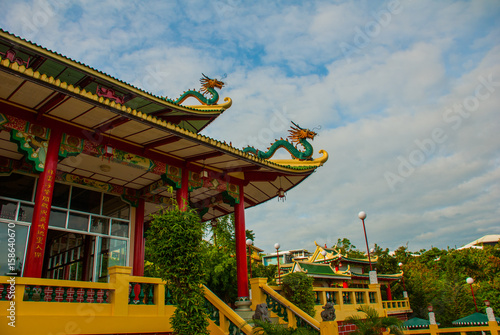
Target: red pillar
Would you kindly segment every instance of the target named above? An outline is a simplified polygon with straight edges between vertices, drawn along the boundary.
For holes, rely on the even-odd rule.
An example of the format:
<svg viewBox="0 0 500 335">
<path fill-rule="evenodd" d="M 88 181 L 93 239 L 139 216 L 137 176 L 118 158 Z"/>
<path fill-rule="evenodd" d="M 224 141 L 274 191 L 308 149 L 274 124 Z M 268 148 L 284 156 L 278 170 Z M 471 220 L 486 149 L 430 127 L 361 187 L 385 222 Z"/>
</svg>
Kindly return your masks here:
<svg viewBox="0 0 500 335">
<path fill-rule="evenodd" d="M 181 177 L 181 188 L 176 191 L 176 198 L 178 206 L 181 211 L 185 211 L 187 210 L 188 198 L 188 181 L 189 175 L 188 171 L 185 166 L 182 168 Z"/>
<path fill-rule="evenodd" d="M 32 223 L 30 229 L 24 274 L 25 277 L 30 277 L 41 278 L 42 272 L 43 264 L 48 227 L 56 170 L 57 170 L 58 156 L 62 134 L 58 129 L 51 129 L 50 136 L 46 157 L 44 170 L 40 173 L 36 188 L 34 211 Z"/>
<path fill-rule="evenodd" d="M 145 248 L 144 237 L 144 221 L 145 203 L 144 199 L 139 199 L 139 203 L 136 209 L 135 221 L 134 240 L 134 251 L 133 274 L 135 276 L 144 276 L 144 252 Z"/>
<path fill-rule="evenodd" d="M 244 197 L 243 186 L 240 187 L 239 203 L 235 205 L 235 234 L 236 250 L 237 272 L 237 286 L 238 300 L 242 300 L 240 298 L 249 298 L 248 275 L 247 267 L 246 248 L 245 217 L 244 214 Z"/>
<path fill-rule="evenodd" d="M 387 297 L 388 300 L 393 300 L 392 298 L 392 294 L 391 289 L 389 284 L 388 284 L 386 289 Z"/>
</svg>

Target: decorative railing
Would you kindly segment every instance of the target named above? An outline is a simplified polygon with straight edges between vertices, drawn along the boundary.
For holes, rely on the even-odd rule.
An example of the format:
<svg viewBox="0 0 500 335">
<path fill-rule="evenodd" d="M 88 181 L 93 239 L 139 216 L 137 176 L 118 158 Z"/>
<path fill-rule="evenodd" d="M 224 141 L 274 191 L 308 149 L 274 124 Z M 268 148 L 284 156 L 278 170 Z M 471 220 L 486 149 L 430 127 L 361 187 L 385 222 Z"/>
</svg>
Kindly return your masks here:
<svg viewBox="0 0 500 335">
<path fill-rule="evenodd" d="M 154 305 L 154 285 L 152 284 L 140 283 L 130 282 L 129 287 L 129 296 L 128 305 Z"/>
<path fill-rule="evenodd" d="M 394 300 L 384 301 L 382 302 L 383 308 L 389 311 L 400 310 L 408 310 L 410 309 L 409 300 L 405 299 L 406 300 Z"/>
<path fill-rule="evenodd" d="M 377 288 L 368 289 L 330 288 L 315 287 L 313 288 L 316 298 L 316 305 L 320 305 L 322 306 L 329 302 L 333 303 L 337 310 L 347 309 L 350 310 L 355 310 L 357 306 L 366 304 L 373 305 L 379 305 L 381 301 L 378 297 L 379 289 Z"/>
<path fill-rule="evenodd" d="M 271 287 L 264 283 L 258 286 L 266 300 L 265 301 L 272 313 L 277 316 L 290 326 L 294 327 L 299 326 L 304 327 L 319 333 L 320 329 L 320 322 L 315 319 L 303 311 L 281 295 Z M 252 294 L 255 295 L 253 287 L 252 289 Z"/>
<path fill-rule="evenodd" d="M 16 327 L 9 326 L 7 322 L 0 323 L 0 334 L 10 334 L 15 335 L 41 333 L 68 333 L 91 334 L 114 333 L 165 333 L 173 331 L 169 321 L 175 310 L 171 292 L 161 279 L 131 276 L 131 267 L 109 267 L 109 283 L 100 283 L 47 279 L 16 277 L 14 286 L 9 277 L 0 277 L 0 318 L 12 316 Z M 230 334 L 236 335 L 251 334 L 252 328 L 237 314 L 205 287 L 205 308 L 210 321 L 208 328 L 211 334 L 219 335 Z M 13 303 L 15 308 L 8 310 Z M 143 321 L 147 316 L 147 322 Z"/>
<path fill-rule="evenodd" d="M 218 327 L 222 334 L 240 335 L 247 334 L 252 334 L 252 327 L 212 292 L 208 288 L 204 287 L 206 301 L 205 306 L 210 319 Z"/>
<path fill-rule="evenodd" d="M 496 335 L 500 334 L 500 325 L 496 322 L 488 322 L 488 325 L 478 326 L 479 325 L 474 326 L 460 327 L 440 328 L 436 325 L 431 325 L 427 328 L 421 329 L 415 329 L 403 330 L 404 335 L 415 335 L 428 334 L 432 335 L 447 334 L 455 334 L 466 335 L 467 333 L 480 334 L 485 334 L 490 333 L 491 335 L 495 334 Z"/>
<path fill-rule="evenodd" d="M 336 312 L 336 321 L 342 321 L 349 316 L 358 313 L 357 308 L 361 305 L 368 305 L 374 308 L 381 316 L 386 312 L 394 314 L 399 313 L 405 313 L 411 311 L 408 299 L 403 300 L 383 301 L 381 296 L 380 285 L 372 285 L 368 288 L 339 288 L 313 287 L 315 302 L 315 307 L 316 313 L 314 319 L 321 323 L 321 313 L 325 304 L 330 303 L 334 305 Z M 266 302 L 273 313 L 285 320 L 282 316 L 284 313 L 282 308 L 276 307 L 274 301 L 264 297 L 262 302 Z M 281 287 L 277 286 L 270 286 L 275 292 L 280 293 Z M 263 281 L 258 283 L 261 286 L 267 282 Z M 253 287 L 252 291 L 253 295 L 255 291 Z M 253 281 L 261 280 L 257 278 Z"/>
</svg>

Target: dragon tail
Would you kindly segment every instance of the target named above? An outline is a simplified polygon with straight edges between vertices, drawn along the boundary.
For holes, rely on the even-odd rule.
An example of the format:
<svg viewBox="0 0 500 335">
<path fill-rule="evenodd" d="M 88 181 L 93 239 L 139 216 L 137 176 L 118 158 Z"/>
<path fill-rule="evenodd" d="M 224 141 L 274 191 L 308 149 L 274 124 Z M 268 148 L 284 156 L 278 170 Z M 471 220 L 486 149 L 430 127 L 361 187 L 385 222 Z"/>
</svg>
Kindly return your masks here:
<svg viewBox="0 0 500 335">
<path fill-rule="evenodd" d="M 252 154 L 256 156 L 258 155 L 258 150 L 253 147 L 249 146 L 247 147 L 242 149 L 243 152 Z"/>
</svg>

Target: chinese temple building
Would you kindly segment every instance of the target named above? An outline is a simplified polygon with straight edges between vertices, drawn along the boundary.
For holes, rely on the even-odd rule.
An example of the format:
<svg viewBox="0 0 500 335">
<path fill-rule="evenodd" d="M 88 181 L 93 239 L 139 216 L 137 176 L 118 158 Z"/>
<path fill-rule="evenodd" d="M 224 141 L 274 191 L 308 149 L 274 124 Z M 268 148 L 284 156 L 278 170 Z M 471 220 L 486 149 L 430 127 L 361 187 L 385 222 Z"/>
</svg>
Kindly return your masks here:
<svg viewBox="0 0 500 335">
<path fill-rule="evenodd" d="M 0 254 L 0 296 L 1 334 L 170 334 L 172 329 L 168 320 L 175 310 L 162 279 L 144 277 L 144 227 L 146 218 L 160 206 L 167 207 L 175 203 L 182 209 L 195 208 L 203 221 L 235 213 L 238 308 L 255 310 L 257 304 L 270 299 L 294 312 L 277 314 L 290 325 L 305 324 L 323 334 L 324 325 L 300 311 L 265 283 L 251 279 L 252 297 L 250 302 L 245 237 L 245 210 L 277 197 L 284 197 L 285 193 L 303 181 L 328 160 L 326 151 L 314 152 L 310 142 L 317 134 L 292 122 L 289 140 L 277 140 L 266 152 L 250 147 L 239 149 L 199 133 L 232 105 L 231 98 L 219 99 L 219 90 L 223 89 L 224 82 L 203 75 L 201 91 L 191 90 L 174 99 L 154 95 L 95 69 L 0 29 L 0 247 L 5 248 Z M 211 334 L 250 334 L 253 330 L 241 317 L 206 288 L 205 295 Z M 272 159 L 273 154 L 283 148 L 291 154 L 291 159 Z M 381 297 L 371 303 L 383 310 Z M 338 309 L 356 311 L 339 305 Z M 315 258 L 310 264 L 321 264 Z"/>
<path fill-rule="evenodd" d="M 378 257 L 371 257 L 372 260 L 348 257 L 334 246 L 333 248 L 321 247 L 316 242 L 316 249 L 307 260 L 295 260 L 292 266 L 289 266 L 285 273 L 302 272 L 315 279 L 314 285 L 321 287 L 342 287 L 346 288 L 351 287 L 367 287 L 370 283 L 369 271 L 370 261 L 373 267 L 377 265 Z M 391 283 L 402 280 L 403 272 L 395 274 L 386 274 L 376 273 L 377 281 L 382 287 L 386 287 L 387 300 L 392 300 L 392 296 L 390 287 Z"/>
</svg>

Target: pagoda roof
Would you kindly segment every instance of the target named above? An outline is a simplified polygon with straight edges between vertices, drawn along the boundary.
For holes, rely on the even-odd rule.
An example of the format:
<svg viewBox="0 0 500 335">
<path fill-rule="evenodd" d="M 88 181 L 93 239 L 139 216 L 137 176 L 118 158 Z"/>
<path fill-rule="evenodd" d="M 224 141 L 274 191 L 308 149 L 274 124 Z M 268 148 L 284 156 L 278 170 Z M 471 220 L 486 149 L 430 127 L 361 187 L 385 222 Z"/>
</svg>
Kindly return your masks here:
<svg viewBox="0 0 500 335">
<path fill-rule="evenodd" d="M 482 313 L 477 312 L 472 314 L 454 321 L 451 323 L 455 326 L 465 326 L 484 325 L 488 325 L 488 317 L 487 315 Z M 499 317 L 495 317 L 497 323 L 500 323 L 500 319 Z"/>
<path fill-rule="evenodd" d="M 230 98 L 226 98 L 226 102 L 219 105 L 206 105 L 190 106 L 178 104 L 172 99 L 155 95 L 75 60 L 14 35 L 0 28 L 0 53 L 4 53 L 9 50 L 15 50 L 15 57 L 27 62 L 27 67 L 34 71 L 60 82 L 64 86 L 72 86 L 86 92 L 97 92 L 98 88 L 112 89 L 117 98 L 125 97 L 120 105 L 135 110 L 140 110 L 142 114 L 150 115 L 177 125 L 187 130 L 197 133 L 209 124 L 224 111 L 231 106 L 232 102 Z"/>
<path fill-rule="evenodd" d="M 198 172 L 207 170 L 210 178 L 245 187 L 245 207 L 251 207 L 276 197 L 279 187 L 286 192 L 304 180 L 328 159 L 328 154 L 320 149 L 321 157 L 311 160 L 274 160 L 258 158 L 228 144 L 197 133 L 231 105 L 230 99 L 222 105 L 192 107 L 179 105 L 151 94 L 87 66 L 8 33 L 0 29 L 0 99 L 1 113 L 11 117 L 18 118 L 50 128 L 59 128 L 69 135 L 101 143 L 145 159 Z M 111 167 L 111 172 L 101 172 L 102 158 L 91 156 L 81 153 L 77 162 L 72 157 L 60 160 L 58 170 L 139 191 L 152 187 L 162 179 L 160 175 L 111 161 L 105 163 Z M 190 200 L 195 205 L 208 203 L 221 193 L 214 184 L 211 188 L 202 187 L 191 191 Z M 222 202 L 203 215 L 204 220 L 232 213 L 233 206 Z M 2 157 L 19 161 L 20 155 L 15 148 L 3 151 Z M 108 87 L 114 93 L 107 96 L 97 95 L 97 85 Z M 10 146 L 7 133 L 1 132 L 0 137 L 2 148 Z M 172 197 L 167 191 L 157 190 L 159 196 Z"/>
<path fill-rule="evenodd" d="M 419 317 L 414 317 L 403 322 L 402 328 L 403 327 L 407 329 L 425 328 L 429 328 L 430 323 L 429 320 L 418 318 Z"/>
<path fill-rule="evenodd" d="M 337 248 L 333 248 L 321 247 L 315 241 L 316 249 L 308 260 L 309 262 L 320 263 L 329 263 L 339 261 L 346 263 L 364 264 L 368 264 L 371 262 L 366 258 L 362 259 L 358 258 L 353 258 L 343 255 Z M 378 261 L 378 255 L 370 258 L 372 264 L 376 264 Z M 324 257 L 321 253 L 323 250 L 326 251 L 326 255 Z"/>
<path fill-rule="evenodd" d="M 336 272 L 330 265 L 322 264 L 317 264 L 305 262 L 295 262 L 295 266 L 292 272 L 305 272 L 309 276 L 317 278 L 345 279 L 349 279 L 352 277 L 347 273 L 340 272 Z"/>
</svg>

